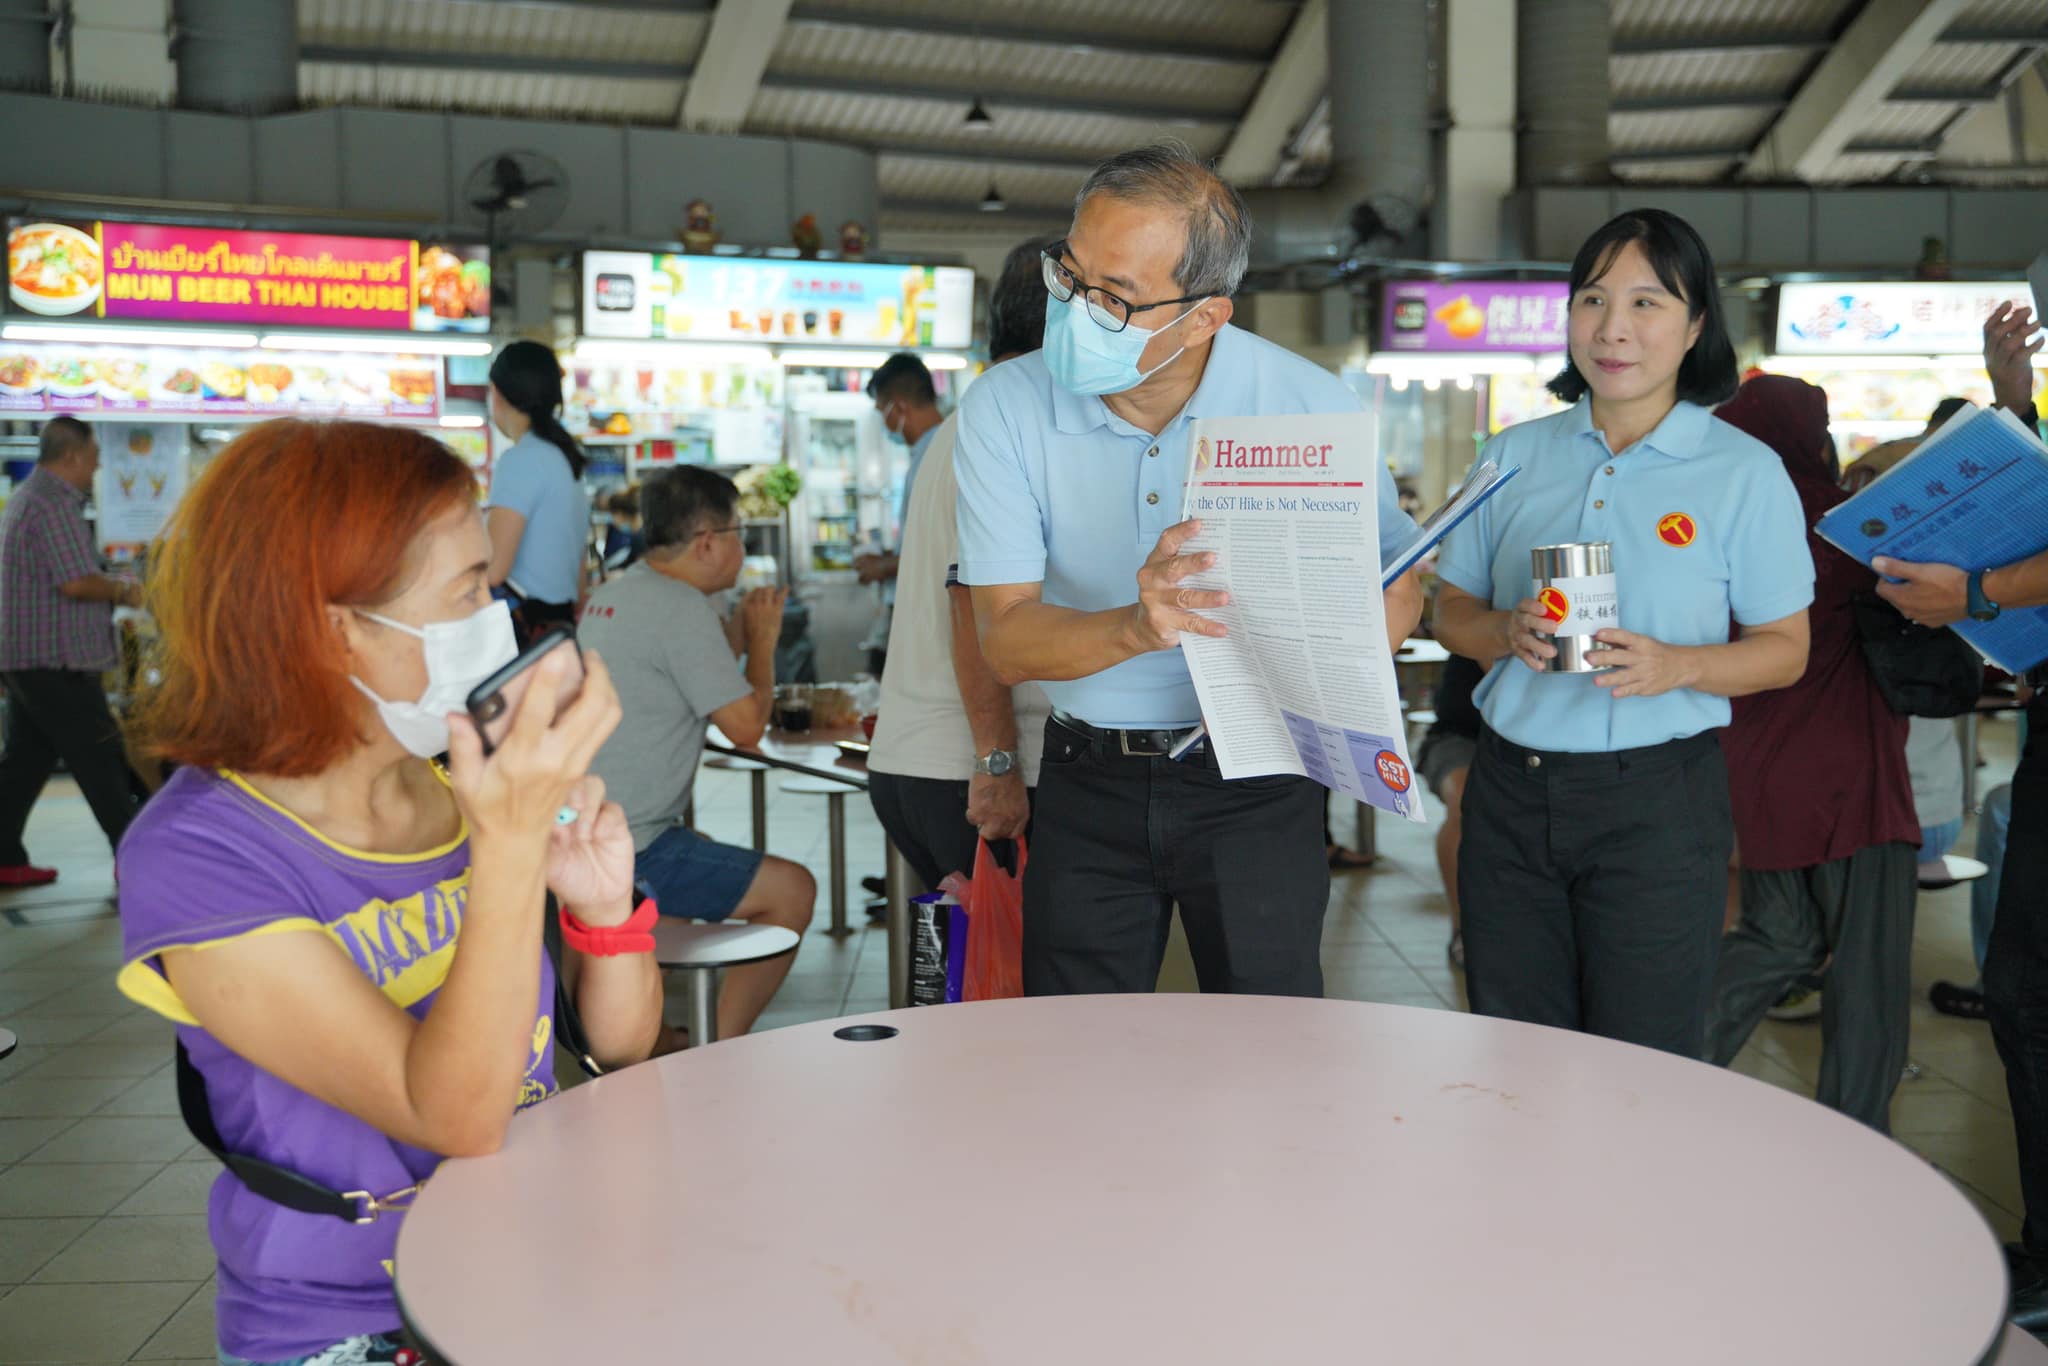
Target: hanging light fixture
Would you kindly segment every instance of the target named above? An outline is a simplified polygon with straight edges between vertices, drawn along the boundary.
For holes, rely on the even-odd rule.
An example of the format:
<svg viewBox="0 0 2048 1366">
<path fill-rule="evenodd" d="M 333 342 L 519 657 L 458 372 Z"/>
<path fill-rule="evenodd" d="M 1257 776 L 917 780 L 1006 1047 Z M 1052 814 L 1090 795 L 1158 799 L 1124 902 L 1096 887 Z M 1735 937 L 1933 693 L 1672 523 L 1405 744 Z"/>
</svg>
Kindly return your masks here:
<svg viewBox="0 0 2048 1366">
<path fill-rule="evenodd" d="M 998 213 L 1006 211 L 1007 204 L 992 178 L 985 196 L 979 206 L 980 210 L 985 213 Z"/>
<path fill-rule="evenodd" d="M 968 132 L 985 133 L 991 130 L 993 121 L 979 96 L 975 96 L 963 120 L 963 129 Z"/>
</svg>

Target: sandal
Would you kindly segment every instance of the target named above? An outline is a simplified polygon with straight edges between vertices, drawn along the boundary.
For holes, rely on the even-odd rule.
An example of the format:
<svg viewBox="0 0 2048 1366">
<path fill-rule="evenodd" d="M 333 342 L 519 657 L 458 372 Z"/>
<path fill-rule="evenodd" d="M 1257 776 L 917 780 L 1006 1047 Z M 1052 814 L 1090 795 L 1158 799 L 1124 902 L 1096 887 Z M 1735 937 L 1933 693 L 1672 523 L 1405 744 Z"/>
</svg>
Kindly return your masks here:
<svg viewBox="0 0 2048 1366">
<path fill-rule="evenodd" d="M 1938 1013 L 1964 1019 L 1985 1020 L 1988 1014 L 1984 995 L 1980 987 L 1964 987 L 1945 981 L 1938 981 L 1930 988 L 1929 1002 Z"/>
</svg>

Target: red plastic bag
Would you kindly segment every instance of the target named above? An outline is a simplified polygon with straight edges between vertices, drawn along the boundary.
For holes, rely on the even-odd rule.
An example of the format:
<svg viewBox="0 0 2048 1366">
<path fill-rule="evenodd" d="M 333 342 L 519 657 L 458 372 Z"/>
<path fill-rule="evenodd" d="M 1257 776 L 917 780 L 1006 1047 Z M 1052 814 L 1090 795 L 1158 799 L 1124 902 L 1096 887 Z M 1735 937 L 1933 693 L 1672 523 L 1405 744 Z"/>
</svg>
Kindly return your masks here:
<svg viewBox="0 0 2048 1366">
<path fill-rule="evenodd" d="M 1024 840 L 1017 840 L 1016 873 L 1005 872 L 986 840 L 979 843 L 972 878 L 954 874 L 945 879 L 941 887 L 955 896 L 968 917 L 964 987 L 960 999 L 968 1001 L 1022 997 L 1022 882 L 1027 856 Z"/>
</svg>

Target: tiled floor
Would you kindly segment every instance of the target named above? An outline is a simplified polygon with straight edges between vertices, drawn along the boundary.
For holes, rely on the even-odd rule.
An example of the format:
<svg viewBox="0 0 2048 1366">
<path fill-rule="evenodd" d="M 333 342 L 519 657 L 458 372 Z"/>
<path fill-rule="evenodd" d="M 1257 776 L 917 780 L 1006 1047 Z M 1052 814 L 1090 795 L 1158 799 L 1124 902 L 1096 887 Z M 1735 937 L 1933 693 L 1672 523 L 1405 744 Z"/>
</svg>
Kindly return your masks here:
<svg viewBox="0 0 2048 1366">
<path fill-rule="evenodd" d="M 55 887 L 0 897 L 0 1020 L 23 1038 L 16 1055 L 0 1063 L 0 1363 L 160 1361 L 213 1362 L 211 1260 L 202 1211 L 217 1168 L 190 1140 L 177 1116 L 169 1066 L 169 1028 L 126 1003 L 111 985 L 120 953 L 105 845 L 74 789 L 54 783 L 30 825 L 31 849 L 65 874 Z M 1971 980 L 1966 889 L 1922 896 L 1915 944 L 1914 1078 L 1901 1085 L 1893 1114 L 1897 1137 L 1946 1171 L 2004 1239 L 2016 1236 L 2020 1200 L 2002 1072 L 1984 1026 L 1937 1016 L 1925 1006 L 1925 988 L 1936 978 Z M 1381 821 L 1381 867 L 1338 879 L 1325 934 L 1326 983 L 1331 996 L 1454 1009 L 1462 1004 L 1460 982 L 1443 959 L 1447 922 L 1426 829 Z M 814 930 L 761 1029 L 884 1008 L 886 948 L 877 929 L 837 942 Z M 1810 1094 L 1819 1062 L 1818 1025 L 1766 1023 L 1735 1066 L 1750 1076 Z M 780 792 L 770 781 L 771 848 L 826 877 L 828 852 L 823 800 Z M 745 777 L 706 771 L 697 804 L 707 834 L 740 844 L 749 837 Z M 864 802 L 847 804 L 851 876 L 880 872 L 880 832 Z M 1986 788 L 2011 770 L 2015 727 L 1985 726 Z M 1759 1236 L 1801 1236 L 1797 1211 L 1787 1211 L 1783 1227 Z M 853 919 L 865 925 L 856 888 Z"/>
</svg>

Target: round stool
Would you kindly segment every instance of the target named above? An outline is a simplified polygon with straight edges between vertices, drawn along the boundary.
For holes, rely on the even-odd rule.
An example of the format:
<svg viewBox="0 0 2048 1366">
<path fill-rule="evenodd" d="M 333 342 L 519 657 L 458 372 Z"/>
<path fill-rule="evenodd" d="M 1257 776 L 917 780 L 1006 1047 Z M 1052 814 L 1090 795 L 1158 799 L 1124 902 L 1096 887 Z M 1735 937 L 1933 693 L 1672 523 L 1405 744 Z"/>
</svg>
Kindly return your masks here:
<svg viewBox="0 0 2048 1366">
<path fill-rule="evenodd" d="M 725 771 L 744 772 L 750 775 L 752 810 L 752 847 L 757 852 L 765 853 L 767 846 L 767 802 L 766 781 L 768 766 L 751 760 L 729 755 L 714 754 L 704 758 L 702 766 Z M 685 822 L 694 826 L 694 819 Z"/>
<path fill-rule="evenodd" d="M 783 781 L 780 791 L 794 795 L 825 796 L 828 801 L 830 892 L 831 919 L 827 933 L 836 939 L 844 938 L 853 932 L 847 921 L 845 822 L 844 802 L 847 795 L 856 790 L 852 785 L 821 777 L 799 776 Z"/>
<path fill-rule="evenodd" d="M 665 916 L 658 918 L 654 931 L 655 959 L 661 969 L 687 971 L 691 988 L 691 1026 L 692 1046 L 716 1041 L 716 1002 L 720 969 L 765 960 L 793 950 L 801 937 L 788 928 L 744 923 L 703 923 Z"/>
</svg>

